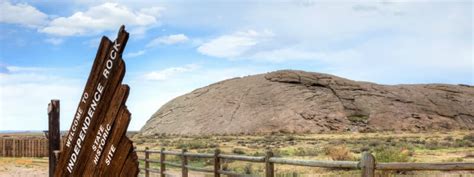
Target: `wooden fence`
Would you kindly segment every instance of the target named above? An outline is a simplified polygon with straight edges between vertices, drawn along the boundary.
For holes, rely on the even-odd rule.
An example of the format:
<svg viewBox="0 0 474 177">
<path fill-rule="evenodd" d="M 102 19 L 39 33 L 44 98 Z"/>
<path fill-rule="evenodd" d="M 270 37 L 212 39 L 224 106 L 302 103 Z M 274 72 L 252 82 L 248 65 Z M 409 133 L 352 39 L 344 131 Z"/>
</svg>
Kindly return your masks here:
<svg viewBox="0 0 474 177">
<path fill-rule="evenodd" d="M 171 166 L 181 168 L 182 177 L 188 177 L 188 170 L 214 174 L 215 177 L 220 177 L 220 175 L 237 176 L 251 176 L 253 175 L 240 174 L 236 172 L 225 170 L 221 168 L 221 163 L 223 159 L 229 160 L 250 162 L 257 163 L 265 163 L 265 177 L 275 177 L 275 170 L 274 166 L 278 164 L 285 165 L 316 167 L 339 169 L 346 169 L 361 170 L 361 177 L 375 177 L 375 170 L 390 170 L 413 171 L 421 171 L 425 170 L 436 171 L 459 171 L 463 170 L 474 171 L 474 163 L 460 163 L 456 162 L 450 163 L 410 163 L 406 162 L 384 163 L 377 163 L 373 155 L 367 152 L 363 153 L 360 161 L 334 161 L 312 160 L 300 160 L 277 157 L 273 157 L 273 153 L 270 151 L 266 153 L 266 156 L 255 156 L 233 155 L 221 154 L 217 148 L 214 154 L 198 153 L 188 153 L 185 149 L 180 152 L 160 150 L 150 150 L 147 148 L 144 150 L 136 150 L 136 152 L 144 153 L 144 158 L 139 158 L 140 161 L 144 161 L 144 167 L 139 168 L 145 172 L 145 177 L 149 177 L 150 173 L 159 173 L 161 177 L 165 177 L 167 175 L 172 175 L 166 170 L 166 166 Z M 188 158 L 202 158 L 213 159 L 214 163 L 214 168 L 199 168 L 188 165 Z M 181 163 L 174 163 L 166 160 L 166 155 L 172 155 L 179 156 L 181 160 Z M 158 160 L 150 159 L 150 154 L 154 153 L 160 153 L 160 159 Z M 150 168 L 150 163 L 160 163 L 160 169 Z"/>
<path fill-rule="evenodd" d="M 0 156 L 5 157 L 47 157 L 48 155 L 48 140 L 45 138 L 30 138 L 26 139 L 14 138 L 2 138 L 4 137 L 0 138 Z"/>
</svg>

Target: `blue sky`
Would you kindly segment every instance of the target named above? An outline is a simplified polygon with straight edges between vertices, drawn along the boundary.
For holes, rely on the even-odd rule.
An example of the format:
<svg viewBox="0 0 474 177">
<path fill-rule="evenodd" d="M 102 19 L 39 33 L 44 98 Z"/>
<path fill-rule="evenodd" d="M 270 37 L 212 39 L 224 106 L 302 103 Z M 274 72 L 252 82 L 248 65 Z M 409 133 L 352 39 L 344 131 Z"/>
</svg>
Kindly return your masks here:
<svg viewBox="0 0 474 177">
<path fill-rule="evenodd" d="M 133 115 L 129 129 L 137 131 L 160 106 L 175 97 L 220 80 L 283 69 L 294 69 L 327 73 L 351 79 L 387 84 L 440 83 L 474 85 L 473 32 L 473 1 L 323 1 L 303 0 L 281 1 L 133 1 L 96 1 L 80 0 L 64 2 L 58 0 L 49 2 L 0 0 L 0 130 L 47 130 L 47 118 L 46 109 L 50 99 L 61 99 L 61 129 L 69 128 L 101 37 L 105 35 L 113 40 L 120 25 L 124 23 L 131 34 L 123 57 L 128 67 L 124 82 L 132 87 L 127 105 Z"/>
</svg>

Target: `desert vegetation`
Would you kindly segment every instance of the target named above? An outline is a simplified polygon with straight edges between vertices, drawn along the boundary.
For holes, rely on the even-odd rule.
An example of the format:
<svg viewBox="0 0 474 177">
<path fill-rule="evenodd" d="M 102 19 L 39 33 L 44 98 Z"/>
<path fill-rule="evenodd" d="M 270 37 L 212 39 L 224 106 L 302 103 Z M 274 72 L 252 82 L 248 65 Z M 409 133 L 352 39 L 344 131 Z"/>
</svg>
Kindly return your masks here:
<svg viewBox="0 0 474 177">
<path fill-rule="evenodd" d="M 133 137 L 134 145 L 139 149 L 149 148 L 157 150 L 162 148 L 175 151 L 186 149 L 191 152 L 213 153 L 217 147 L 225 154 L 234 154 L 254 156 L 263 156 L 267 150 L 272 150 L 275 156 L 286 157 L 294 159 L 337 160 L 359 160 L 362 151 L 368 151 L 375 155 L 377 162 L 474 162 L 474 133 L 467 131 L 451 131 L 453 132 L 407 133 L 400 132 L 360 133 L 304 134 L 275 133 L 267 135 L 243 135 L 199 136 L 179 136 L 162 134 L 144 137 L 131 132 L 127 135 Z M 0 162 L 0 176 L 8 176 L 13 171 L 22 174 L 36 174 L 40 176 L 47 176 L 47 158 L 9 158 L 1 157 Z M 327 177 L 338 176 L 353 176 L 360 171 L 322 169 L 321 168 L 299 167 L 283 165 L 276 165 L 277 176 L 323 176 Z M 237 171 L 244 174 L 258 175 L 263 173 L 264 164 L 242 162 L 228 160 L 223 162 L 222 167 L 229 170 Z M 382 176 L 412 176 L 416 175 L 427 176 L 435 175 L 452 176 L 474 176 L 473 172 L 413 172 L 391 171 L 389 172 L 377 172 Z M 197 167 L 212 167 L 213 163 L 212 159 L 191 159 L 190 164 Z M 165 158 L 170 161 L 179 162 L 181 158 L 170 155 Z M 159 154 L 152 154 L 151 158 L 159 160 Z M 152 168 L 159 168 L 159 164 L 152 163 Z M 168 166 L 170 170 L 179 171 Z M 43 136 L 41 133 L 35 136 Z M 143 156 L 142 152 L 137 155 Z"/>
<path fill-rule="evenodd" d="M 467 131 L 454 131 L 450 132 L 422 133 L 396 133 L 392 132 L 370 133 L 311 134 L 299 134 L 275 133 L 268 135 L 232 135 L 210 136 L 176 136 L 161 134 L 145 137 L 137 135 L 133 138 L 138 150 L 147 147 L 151 149 L 158 149 L 177 150 L 186 149 L 191 152 L 212 153 L 218 147 L 224 154 L 234 154 L 256 156 L 263 156 L 267 150 L 273 151 L 276 156 L 297 159 L 332 160 L 359 160 L 362 151 L 368 151 L 375 155 L 376 160 L 380 162 L 474 162 L 474 134 Z M 280 165 L 276 167 L 278 174 L 285 175 L 324 174 L 341 176 L 359 173 L 357 171 L 335 170 Z M 231 161 L 224 161 L 223 168 L 247 174 L 263 174 L 263 164 L 259 164 Z M 213 161 L 200 159 L 191 159 L 192 166 L 211 167 Z M 383 176 L 392 175 L 406 175 L 414 174 L 414 172 L 384 172 Z M 167 156 L 172 161 L 179 162 L 179 157 Z M 416 172 L 417 174 L 436 173 L 441 172 Z M 463 173 L 467 172 L 453 172 L 452 174 Z"/>
</svg>

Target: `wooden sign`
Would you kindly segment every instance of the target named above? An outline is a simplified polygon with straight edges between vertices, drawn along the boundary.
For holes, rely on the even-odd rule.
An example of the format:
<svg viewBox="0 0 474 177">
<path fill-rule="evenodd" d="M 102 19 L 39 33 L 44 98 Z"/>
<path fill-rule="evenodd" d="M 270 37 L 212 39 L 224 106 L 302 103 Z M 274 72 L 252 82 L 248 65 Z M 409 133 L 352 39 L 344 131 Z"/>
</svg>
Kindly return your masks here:
<svg viewBox="0 0 474 177">
<path fill-rule="evenodd" d="M 125 104 L 129 93 L 129 86 L 121 84 L 125 71 L 125 64 L 122 58 L 122 54 L 128 40 L 129 33 L 125 31 L 125 27 L 122 26 L 115 41 L 110 41 L 107 37 L 103 37 L 101 42 L 82 96 L 81 98 L 71 126 L 65 140 L 55 171 L 55 177 L 72 176 L 138 176 L 138 165 L 137 156 L 134 151 L 132 141 L 126 137 L 126 133 L 130 120 L 131 113 L 128 110 Z"/>
</svg>

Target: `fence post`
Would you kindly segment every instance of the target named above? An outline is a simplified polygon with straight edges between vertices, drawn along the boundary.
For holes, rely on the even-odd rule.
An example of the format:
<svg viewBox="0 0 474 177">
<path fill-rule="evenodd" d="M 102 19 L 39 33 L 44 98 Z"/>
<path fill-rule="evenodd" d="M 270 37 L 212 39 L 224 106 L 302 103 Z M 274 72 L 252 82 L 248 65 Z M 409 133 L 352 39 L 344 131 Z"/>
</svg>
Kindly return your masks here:
<svg viewBox="0 0 474 177">
<path fill-rule="evenodd" d="M 149 161 L 148 163 L 149 155 L 149 151 L 148 153 L 149 148 L 147 147 L 145 147 L 145 177 L 149 177 Z"/>
<path fill-rule="evenodd" d="M 165 177 L 165 173 L 166 169 L 165 162 L 164 164 L 165 158 L 166 156 L 164 152 L 166 150 L 163 148 L 161 148 L 160 153 L 160 175 L 161 177 Z"/>
<path fill-rule="evenodd" d="M 188 162 L 187 156 L 185 156 L 185 154 L 187 151 L 187 149 L 183 149 L 182 152 L 181 156 L 182 158 L 182 177 L 188 177 L 188 170 L 186 166 L 187 166 Z"/>
<path fill-rule="evenodd" d="M 16 156 L 15 147 L 16 149 L 15 143 L 15 139 L 12 139 L 13 153 L 12 157 L 16 157 Z"/>
<path fill-rule="evenodd" d="M 362 177 L 374 177 L 375 175 L 375 160 L 373 155 L 368 152 L 364 152 L 362 155 L 361 162 L 360 161 L 362 173 Z"/>
<path fill-rule="evenodd" d="M 270 150 L 269 149 L 266 153 L 265 160 L 265 171 L 266 175 L 264 176 L 269 177 L 274 177 L 274 165 L 273 163 L 269 161 L 272 156 L 273 158 L 273 152 Z"/>
<path fill-rule="evenodd" d="M 220 153 L 220 149 L 215 149 L 214 156 L 214 177 L 220 177 L 220 175 L 219 171 L 221 168 L 219 155 Z"/>
<path fill-rule="evenodd" d="M 48 135 L 47 137 L 49 146 L 48 146 L 49 168 L 49 177 L 53 177 L 54 176 L 54 172 L 57 164 L 56 158 L 54 152 L 56 150 L 60 150 L 60 101 L 58 100 L 51 100 L 51 103 L 48 104 Z M 40 148 L 40 150 L 43 144 L 42 145 L 41 141 Z"/>
</svg>

